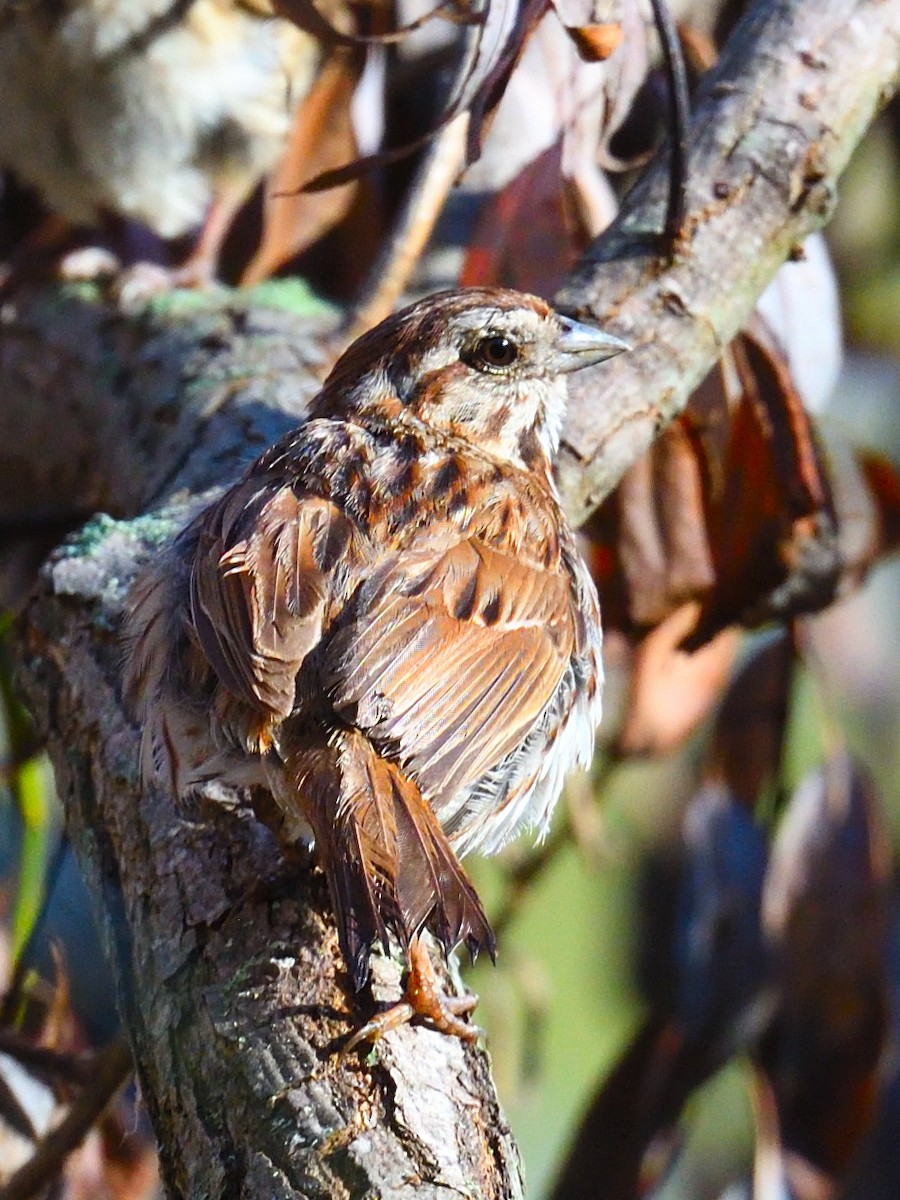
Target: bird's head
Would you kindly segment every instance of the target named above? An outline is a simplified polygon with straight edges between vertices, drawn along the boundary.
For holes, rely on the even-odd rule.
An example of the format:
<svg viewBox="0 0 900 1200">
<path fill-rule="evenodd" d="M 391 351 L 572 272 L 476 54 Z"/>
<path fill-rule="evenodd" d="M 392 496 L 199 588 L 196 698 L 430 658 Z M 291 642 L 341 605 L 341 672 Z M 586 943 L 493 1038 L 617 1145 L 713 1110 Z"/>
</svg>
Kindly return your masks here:
<svg viewBox="0 0 900 1200">
<path fill-rule="evenodd" d="M 362 420 L 383 420 L 388 424 L 421 423 L 467 441 L 503 461 L 530 468 L 549 464 L 558 446 L 565 409 L 568 373 L 610 358 L 629 347 L 605 332 L 559 314 L 541 299 L 511 290 L 474 288 L 438 293 L 397 313 L 354 342 L 336 364 L 316 404 L 315 415 L 343 415 Z"/>
</svg>

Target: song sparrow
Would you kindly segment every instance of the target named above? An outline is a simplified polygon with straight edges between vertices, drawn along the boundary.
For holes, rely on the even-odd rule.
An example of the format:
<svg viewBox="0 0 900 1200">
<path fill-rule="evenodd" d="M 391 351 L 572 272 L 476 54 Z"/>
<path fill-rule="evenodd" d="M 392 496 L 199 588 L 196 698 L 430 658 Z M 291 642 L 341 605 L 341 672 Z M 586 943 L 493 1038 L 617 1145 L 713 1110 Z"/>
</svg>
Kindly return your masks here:
<svg viewBox="0 0 900 1200">
<path fill-rule="evenodd" d="M 0 11 L 0 163 L 39 191 L 49 208 L 72 224 L 97 225 L 103 215 L 115 214 L 141 223 L 163 238 L 174 238 L 204 226 L 197 248 L 179 282 L 195 282 L 215 268 L 219 246 L 235 212 L 282 153 L 296 107 L 312 85 L 320 55 L 319 43 L 285 19 L 276 18 L 269 0 L 32 0 Z"/>
<path fill-rule="evenodd" d="M 435 295 L 386 320 L 351 346 L 332 370 L 304 425 L 264 454 L 237 483 L 201 513 L 137 582 L 130 602 L 126 700 L 144 728 L 145 770 L 180 794 L 211 776 L 268 787 L 281 810 L 288 839 L 311 833 L 330 886 L 343 953 L 357 990 L 367 981 L 372 944 L 399 944 L 410 961 L 409 1008 L 426 1012 L 444 1030 L 471 1037 L 471 1028 L 454 1016 L 467 1005 L 435 999 L 419 934 L 427 926 L 447 950 L 459 943 L 495 951 L 491 926 L 457 856 L 495 852 L 528 825 L 544 833 L 568 769 L 590 761 L 600 709 L 601 641 L 597 597 L 559 503 L 550 470 L 564 415 L 567 373 L 601 361 L 627 348 L 615 338 L 561 316 L 537 298 L 506 290 L 471 289 Z"/>
</svg>

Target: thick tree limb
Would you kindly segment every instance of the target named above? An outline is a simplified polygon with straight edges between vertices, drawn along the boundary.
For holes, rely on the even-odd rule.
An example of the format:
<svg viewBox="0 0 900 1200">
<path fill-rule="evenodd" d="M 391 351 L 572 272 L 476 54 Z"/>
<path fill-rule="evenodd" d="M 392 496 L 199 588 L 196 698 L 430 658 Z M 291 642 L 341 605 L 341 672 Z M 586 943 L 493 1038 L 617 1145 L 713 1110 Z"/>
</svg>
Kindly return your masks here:
<svg viewBox="0 0 900 1200">
<path fill-rule="evenodd" d="M 634 352 L 574 378 L 566 439 L 559 462 L 559 479 L 570 513 L 579 521 L 597 506 L 668 421 L 681 410 L 726 343 L 735 335 L 775 272 L 831 214 L 839 176 L 869 122 L 900 82 L 900 2 L 896 0 L 769 0 L 755 5 L 732 35 L 716 69 L 705 80 L 691 127 L 688 212 L 682 248 L 671 266 L 654 251 L 654 236 L 664 223 L 665 164 L 658 161 L 629 196 L 615 225 L 600 238 L 555 298 L 562 309 L 594 319 L 630 342 Z"/>
<path fill-rule="evenodd" d="M 302 865 L 288 881 L 273 840 L 246 807 L 224 796 L 186 809 L 138 788 L 135 732 L 120 712 L 118 624 L 126 589 L 140 559 L 169 535 L 200 491 L 233 478 L 241 464 L 295 420 L 314 385 L 315 324 L 245 296 L 128 317 L 79 292 L 10 304 L 0 314 L 0 481 L 0 522 L 68 521 L 99 506 L 129 517 L 157 498 L 171 501 L 165 512 L 124 523 L 98 518 L 49 565 L 19 632 L 20 681 L 50 746 L 78 855 L 95 890 L 147 1099 L 161 1139 L 165 1179 L 173 1197 L 519 1196 L 523 1190 L 514 1146 L 499 1111 L 484 1054 L 422 1028 L 391 1034 L 369 1064 L 356 1055 L 341 1063 L 331 1052 L 354 1022 L 321 879 Z M 560 475 L 571 511 L 579 516 L 611 487 L 665 421 L 674 415 L 787 254 L 828 212 L 839 172 L 873 112 L 896 84 L 900 52 L 900 0 L 788 0 L 756 6 L 707 90 L 694 124 L 690 221 L 683 255 L 664 267 L 637 235 L 659 227 L 663 200 L 659 170 L 633 193 L 613 233 L 596 247 L 559 298 L 569 307 L 599 316 L 637 348 L 578 389 Z"/>
</svg>

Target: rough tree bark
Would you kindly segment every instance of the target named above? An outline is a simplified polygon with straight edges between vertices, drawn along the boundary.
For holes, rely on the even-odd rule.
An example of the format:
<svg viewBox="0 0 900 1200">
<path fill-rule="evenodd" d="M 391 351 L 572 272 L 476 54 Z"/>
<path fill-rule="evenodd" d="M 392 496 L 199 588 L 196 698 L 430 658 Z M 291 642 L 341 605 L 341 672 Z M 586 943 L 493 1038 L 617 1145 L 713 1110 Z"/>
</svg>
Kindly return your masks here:
<svg viewBox="0 0 900 1200">
<path fill-rule="evenodd" d="M 47 518 L 66 522 L 99 508 L 115 515 L 96 518 L 51 559 L 17 631 L 18 680 L 50 747 L 74 845 L 94 892 L 143 1086 L 159 1137 L 168 1194 L 179 1197 L 516 1197 L 524 1194 L 517 1154 L 495 1096 L 486 1053 L 418 1027 L 391 1033 L 371 1056 L 339 1060 L 333 1052 L 358 1016 L 346 988 L 322 879 L 304 862 L 286 866 L 269 834 L 237 797 L 212 795 L 188 807 L 138 787 L 136 732 L 120 712 L 118 627 L 126 589 L 140 562 L 171 534 L 206 489 L 224 483 L 297 418 L 314 387 L 322 323 L 279 310 L 255 294 L 155 307 L 135 317 L 79 289 L 25 298 L 0 312 L 0 521 L 7 525 Z M 873 114 L 896 86 L 900 67 L 900 0 L 786 0 L 757 4 L 742 24 L 703 94 L 691 135 L 690 215 L 683 246 L 672 265 L 659 260 L 644 235 L 661 221 L 662 169 L 651 171 L 558 298 L 567 308 L 594 316 L 633 343 L 635 352 L 578 381 L 560 470 L 565 499 L 577 518 L 600 500 L 687 397 L 785 258 L 830 212 L 837 176 Z M 383 963 L 384 988 L 397 988 L 396 970 Z"/>
</svg>

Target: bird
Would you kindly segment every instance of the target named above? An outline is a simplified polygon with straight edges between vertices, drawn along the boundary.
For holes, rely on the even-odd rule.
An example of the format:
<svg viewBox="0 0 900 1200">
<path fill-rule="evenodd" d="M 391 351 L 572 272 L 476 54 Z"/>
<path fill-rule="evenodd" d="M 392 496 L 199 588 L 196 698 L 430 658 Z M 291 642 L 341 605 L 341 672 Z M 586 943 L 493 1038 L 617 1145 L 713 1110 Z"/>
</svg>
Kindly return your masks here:
<svg viewBox="0 0 900 1200">
<path fill-rule="evenodd" d="M 422 934 L 430 930 L 447 955 L 457 944 L 495 956 L 494 931 L 459 859 L 470 853 L 494 854 L 525 827 L 544 835 L 568 770 L 589 765 L 601 709 L 601 628 L 597 595 L 556 491 L 552 469 L 565 413 L 568 374 L 627 350 L 622 340 L 553 310 L 544 300 L 510 290 L 473 288 L 434 294 L 393 315 L 351 344 L 336 363 L 300 427 L 269 449 L 146 566 L 129 593 L 125 630 L 124 699 L 142 734 L 143 775 L 182 796 L 211 779 L 269 791 L 289 843 L 311 836 L 328 883 L 343 956 L 356 991 L 366 986 L 373 948 L 399 949 L 408 966 L 405 999 L 383 1020 L 364 1026 L 353 1042 L 418 1014 L 441 1030 L 471 1040 L 475 1027 L 462 1019 L 472 1000 L 441 994 Z"/>
<path fill-rule="evenodd" d="M 164 240 L 201 230 L 194 249 L 173 280 L 186 285 L 209 282 L 215 274 L 220 248 L 236 212 L 283 152 L 296 108 L 314 83 L 322 52 L 317 39 L 275 14 L 267 0 L 23 0 L 0 8 L 0 165 L 37 191 L 53 214 L 74 226 L 99 226 L 109 215 L 139 223 Z"/>
</svg>

